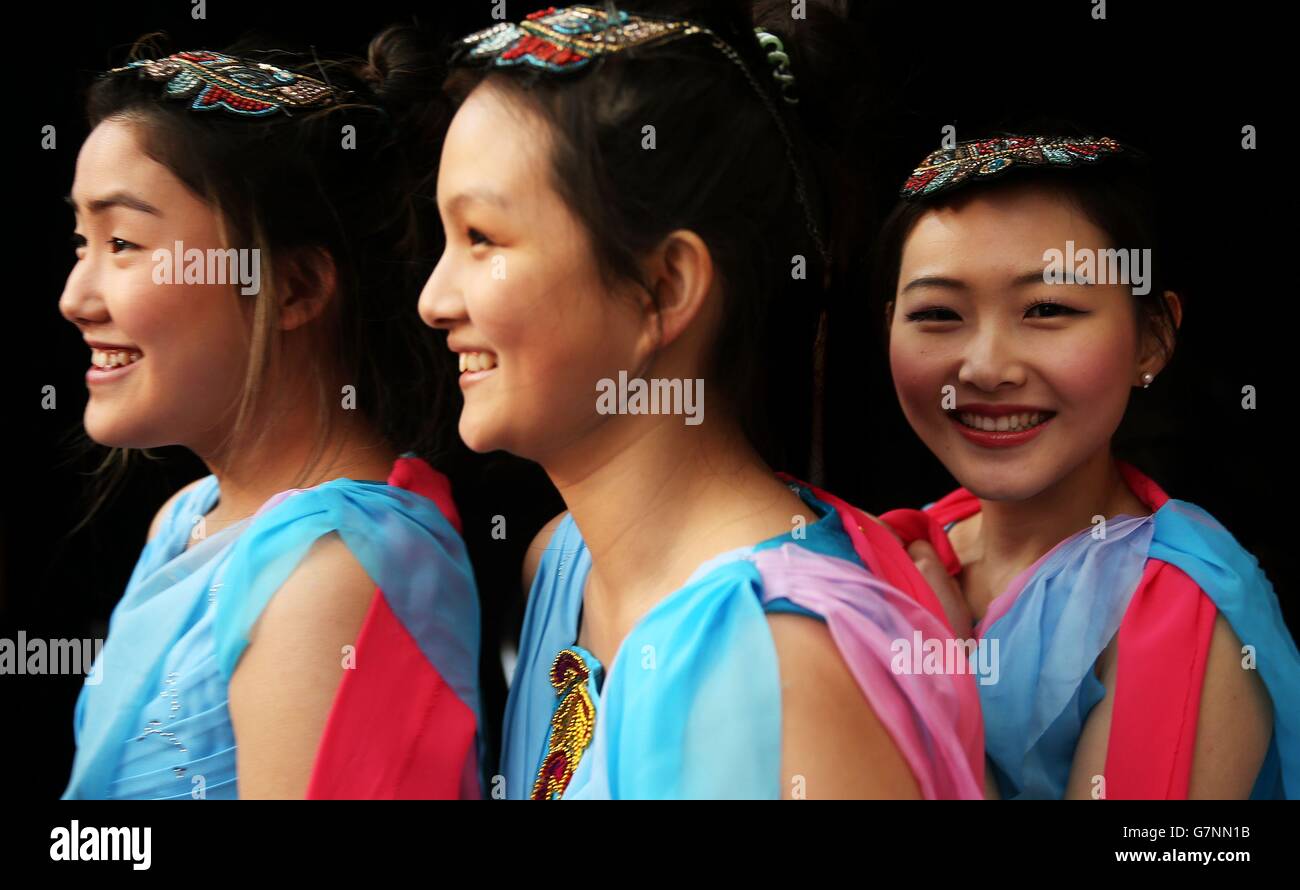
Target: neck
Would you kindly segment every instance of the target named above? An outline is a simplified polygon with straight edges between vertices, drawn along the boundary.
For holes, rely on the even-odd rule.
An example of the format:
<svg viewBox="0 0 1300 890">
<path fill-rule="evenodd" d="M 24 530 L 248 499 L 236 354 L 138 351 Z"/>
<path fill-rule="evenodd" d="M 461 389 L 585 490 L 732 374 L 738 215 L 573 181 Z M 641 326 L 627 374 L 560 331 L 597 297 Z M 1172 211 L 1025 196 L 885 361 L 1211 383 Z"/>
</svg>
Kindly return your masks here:
<svg viewBox="0 0 1300 890">
<path fill-rule="evenodd" d="M 727 550 L 748 545 L 791 528 L 791 515 L 810 512 L 762 461 L 735 424 L 720 418 L 697 426 L 687 426 L 678 415 L 618 417 L 587 438 L 541 463 L 561 494 L 592 558 L 592 567 L 584 597 L 584 624 L 593 619 L 617 640 L 639 616 L 686 581 L 700 563 Z"/>
<path fill-rule="evenodd" d="M 1141 516 L 1149 512 L 1130 490 L 1109 448 L 1104 448 L 1057 482 L 1030 498 L 1018 501 L 998 501 L 980 500 L 981 516 L 979 531 L 980 559 L 994 565 L 1028 566 L 1058 543 L 1092 524 L 1094 516 L 1100 515 L 1109 518 L 1122 512 Z"/>
<path fill-rule="evenodd" d="M 236 453 L 224 446 L 194 449 L 218 482 L 221 499 L 210 515 L 210 520 L 233 522 L 252 516 L 273 495 L 292 488 L 308 488 L 336 478 L 386 480 L 398 455 L 365 420 L 345 418 L 336 426 L 323 450 L 311 466 L 318 428 L 319 415 L 303 406 L 295 410 L 267 411 L 249 427 L 264 432 L 255 447 Z M 308 398 L 293 401 L 300 406 L 312 404 Z"/>
</svg>

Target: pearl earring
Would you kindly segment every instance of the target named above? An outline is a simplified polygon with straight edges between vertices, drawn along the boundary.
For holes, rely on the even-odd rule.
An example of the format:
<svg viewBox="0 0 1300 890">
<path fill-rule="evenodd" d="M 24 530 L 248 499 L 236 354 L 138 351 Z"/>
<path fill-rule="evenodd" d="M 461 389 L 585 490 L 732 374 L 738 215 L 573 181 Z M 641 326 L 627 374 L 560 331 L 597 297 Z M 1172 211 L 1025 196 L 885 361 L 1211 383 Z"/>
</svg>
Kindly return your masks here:
<svg viewBox="0 0 1300 890">
<path fill-rule="evenodd" d="M 1155 379 L 1155 375 L 1150 372 L 1144 372 L 1142 376 L 1143 388 L 1148 388 Z"/>
</svg>

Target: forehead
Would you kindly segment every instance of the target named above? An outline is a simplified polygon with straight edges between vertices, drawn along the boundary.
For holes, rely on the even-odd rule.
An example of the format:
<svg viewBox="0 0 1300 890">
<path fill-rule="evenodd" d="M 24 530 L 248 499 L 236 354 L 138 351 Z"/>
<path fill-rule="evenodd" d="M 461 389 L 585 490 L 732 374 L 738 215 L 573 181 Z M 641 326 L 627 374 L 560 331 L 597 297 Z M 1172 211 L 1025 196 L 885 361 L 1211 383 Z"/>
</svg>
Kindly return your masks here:
<svg viewBox="0 0 1300 890">
<path fill-rule="evenodd" d="M 79 151 L 72 193 L 79 206 L 84 206 L 87 202 L 110 192 L 121 190 L 141 195 L 149 194 L 155 201 L 164 203 L 181 199 L 187 193 L 184 186 L 167 167 L 152 158 L 145 152 L 140 130 L 143 124 L 110 117 L 95 127 Z"/>
<path fill-rule="evenodd" d="M 540 114 L 490 80 L 485 80 L 476 87 L 459 107 L 449 128 L 443 148 L 439 171 L 438 188 L 440 201 L 449 200 L 462 190 L 484 189 L 498 192 L 512 200 L 547 191 L 549 127 Z"/>
<path fill-rule="evenodd" d="M 1068 195 L 1057 190 L 1038 187 L 1012 187 L 972 193 L 958 201 L 928 210 L 915 223 L 904 244 L 902 266 L 907 268 L 920 264 L 958 265 L 985 268 L 1014 265 L 1017 275 L 1027 267 L 1043 264 L 1043 252 L 1053 248 L 1064 251 L 1067 241 L 1073 241 L 1077 247 L 1107 247 L 1106 236 Z"/>
</svg>

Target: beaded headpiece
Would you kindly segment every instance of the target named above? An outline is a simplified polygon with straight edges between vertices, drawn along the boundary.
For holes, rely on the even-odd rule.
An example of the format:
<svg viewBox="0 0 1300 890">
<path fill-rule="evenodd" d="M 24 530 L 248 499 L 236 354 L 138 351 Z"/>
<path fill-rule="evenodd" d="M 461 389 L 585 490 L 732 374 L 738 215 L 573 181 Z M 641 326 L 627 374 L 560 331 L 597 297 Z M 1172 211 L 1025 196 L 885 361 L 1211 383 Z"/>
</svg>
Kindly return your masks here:
<svg viewBox="0 0 1300 890">
<path fill-rule="evenodd" d="M 336 98 L 333 88 L 319 80 L 262 62 L 243 59 L 211 51 L 184 51 L 160 59 L 135 61 L 107 72 L 105 77 L 138 72 L 141 77 L 166 82 L 165 93 L 172 98 L 193 98 L 190 108 L 197 110 L 220 109 L 243 116 L 264 116 L 280 111 L 317 108 L 333 103 Z"/>
<path fill-rule="evenodd" d="M 552 7 L 531 13 L 519 24 L 504 22 L 469 35 L 457 42 L 453 51 L 455 60 L 471 63 L 479 60 L 498 67 L 526 65 L 557 74 L 581 70 L 595 57 L 707 32 L 705 28 L 686 21 L 652 18 L 615 11 L 612 15 L 606 10 L 588 6 L 573 6 L 558 10 Z"/>
<path fill-rule="evenodd" d="M 798 199 L 805 212 L 807 228 L 824 262 L 829 266 L 832 257 L 816 223 L 790 132 L 782 116 L 737 51 L 705 26 L 685 20 L 654 17 L 617 10 L 612 2 L 601 8 L 582 4 L 561 9 L 551 7 L 528 14 L 520 24 L 503 22 L 463 37 L 452 46 L 451 63 L 499 68 L 526 66 L 554 74 L 576 73 L 587 67 L 593 59 L 698 35 L 708 38 L 713 46 L 740 69 L 772 117 L 784 141 L 795 180 Z M 777 87 L 786 103 L 798 104 L 788 57 L 778 37 L 755 28 L 755 39 L 768 58 Z"/>
<path fill-rule="evenodd" d="M 1129 152 L 1122 144 L 1108 137 L 1079 137 L 1012 136 L 1000 138 L 962 142 L 949 149 L 941 149 L 928 155 L 912 173 L 900 190 L 903 199 L 915 199 L 954 189 L 969 181 L 1001 175 L 1015 167 L 1032 166 L 1068 168 L 1098 163 L 1108 157 Z"/>
</svg>

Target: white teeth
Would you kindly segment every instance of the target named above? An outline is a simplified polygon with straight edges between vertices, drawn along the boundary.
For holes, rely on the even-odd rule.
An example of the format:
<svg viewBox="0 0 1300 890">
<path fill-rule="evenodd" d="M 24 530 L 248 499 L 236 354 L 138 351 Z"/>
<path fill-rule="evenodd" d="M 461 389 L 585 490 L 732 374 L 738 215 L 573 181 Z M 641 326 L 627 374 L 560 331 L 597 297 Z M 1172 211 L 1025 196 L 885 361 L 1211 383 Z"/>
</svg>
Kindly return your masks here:
<svg viewBox="0 0 1300 890">
<path fill-rule="evenodd" d="M 966 412 L 962 412 L 957 415 L 962 423 L 973 428 L 990 432 L 1009 432 L 1023 431 L 1038 425 L 1050 416 L 1040 412 L 1031 412 L 993 417 L 978 415 Z"/>
<path fill-rule="evenodd" d="M 471 372 L 491 370 L 496 367 L 496 355 L 489 352 L 468 352 L 459 354 L 459 368 L 462 373 L 467 371 Z"/>
<path fill-rule="evenodd" d="M 104 369 L 110 369 L 131 364 L 143 357 L 141 353 L 128 350 L 105 350 L 92 348 L 92 365 L 97 368 Z"/>
</svg>

